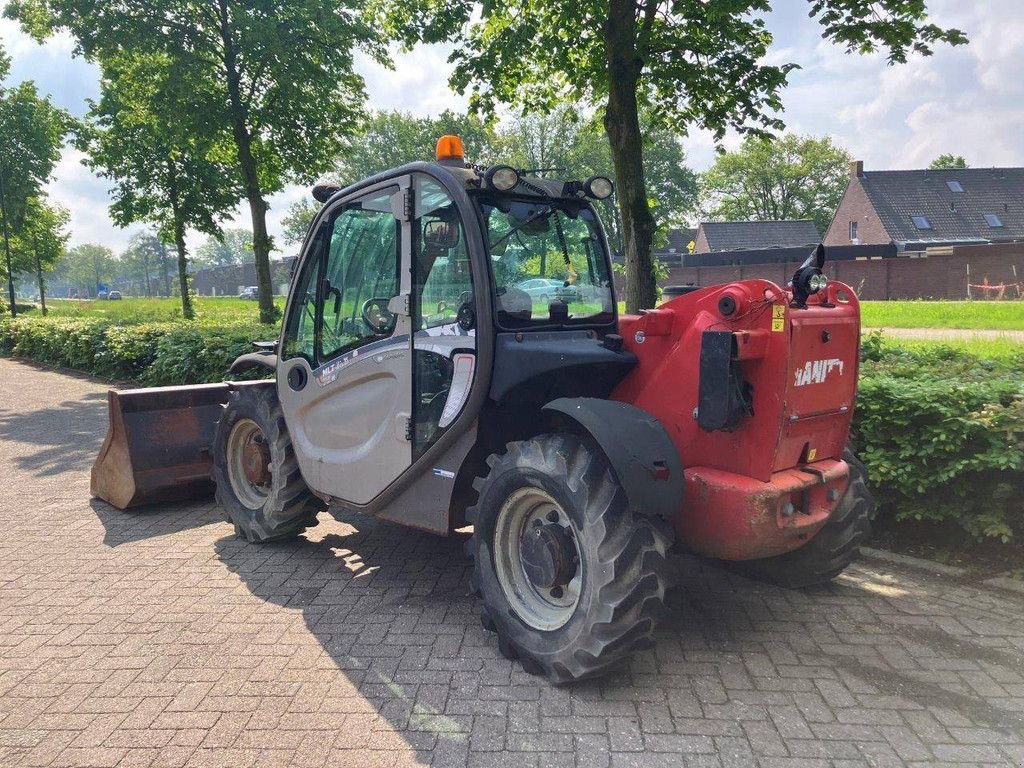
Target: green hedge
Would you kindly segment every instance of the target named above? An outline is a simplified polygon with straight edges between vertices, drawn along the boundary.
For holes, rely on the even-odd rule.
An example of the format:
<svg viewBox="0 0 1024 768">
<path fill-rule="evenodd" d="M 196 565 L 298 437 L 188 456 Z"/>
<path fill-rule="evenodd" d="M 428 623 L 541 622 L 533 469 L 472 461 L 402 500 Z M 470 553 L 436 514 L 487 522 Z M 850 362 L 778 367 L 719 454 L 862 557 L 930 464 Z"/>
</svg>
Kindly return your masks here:
<svg viewBox="0 0 1024 768">
<path fill-rule="evenodd" d="M 1008 540 L 1024 532 L 1024 353 L 994 361 L 939 344 L 905 348 L 874 335 L 863 342 L 860 391 L 852 439 L 865 462 L 879 503 L 878 514 L 893 520 L 955 521 L 976 538 L 994 537 Z M 251 350 L 251 342 L 274 334 L 256 323 L 226 323 L 222 321 L 122 323 L 96 318 L 43 318 L 38 316 L 0 319 L 0 354 L 12 354 L 108 377 L 150 385 L 172 385 L 221 381 L 235 356 Z"/>
<path fill-rule="evenodd" d="M 954 521 L 975 538 L 997 538 L 1007 541 L 1024 533 L 1024 352 L 999 360 L 985 359 L 961 350 L 937 344 L 907 349 L 873 335 L 863 342 L 861 379 L 854 425 L 854 443 L 866 466 L 879 506 L 877 514 L 901 521 L 910 519 L 937 522 Z"/>
<path fill-rule="evenodd" d="M 0 354 L 11 354 L 58 366 L 67 367 L 110 378 L 154 386 L 204 383 L 224 380 L 231 362 L 239 355 L 253 350 L 251 342 L 275 334 L 264 326 L 249 323 L 171 322 L 124 324 L 94 318 L 19 318 L 0 320 Z"/>
</svg>

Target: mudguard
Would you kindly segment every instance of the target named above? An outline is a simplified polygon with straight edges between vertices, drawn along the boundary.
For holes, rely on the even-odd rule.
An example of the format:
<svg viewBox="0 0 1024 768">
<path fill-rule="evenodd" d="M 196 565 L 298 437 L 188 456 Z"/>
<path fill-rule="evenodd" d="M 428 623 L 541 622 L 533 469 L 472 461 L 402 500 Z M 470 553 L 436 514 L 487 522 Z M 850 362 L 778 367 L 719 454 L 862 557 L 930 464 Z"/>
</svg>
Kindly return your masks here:
<svg viewBox="0 0 1024 768">
<path fill-rule="evenodd" d="M 637 407 L 621 402 L 592 398 L 559 398 L 545 405 L 542 410 L 557 412 L 574 421 L 595 441 L 605 454 L 626 494 L 632 509 L 671 520 L 681 509 L 684 489 L 684 472 L 678 452 L 668 434 L 657 419 Z"/>
<path fill-rule="evenodd" d="M 276 371 L 278 363 L 278 354 L 271 352 L 261 351 L 241 355 L 234 360 L 229 370 L 229 374 L 239 374 L 250 370 L 261 368 Z"/>
</svg>

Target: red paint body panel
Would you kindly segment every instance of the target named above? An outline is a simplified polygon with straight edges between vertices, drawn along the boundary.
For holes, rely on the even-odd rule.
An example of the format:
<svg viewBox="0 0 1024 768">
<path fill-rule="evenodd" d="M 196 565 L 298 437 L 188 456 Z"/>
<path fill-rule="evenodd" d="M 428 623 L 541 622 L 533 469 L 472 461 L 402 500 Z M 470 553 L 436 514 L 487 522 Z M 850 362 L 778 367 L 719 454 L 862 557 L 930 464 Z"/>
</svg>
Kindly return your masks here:
<svg viewBox="0 0 1024 768">
<path fill-rule="evenodd" d="M 792 492 L 792 476 L 785 471 L 833 460 L 846 484 L 846 465 L 841 461 L 851 422 L 857 379 L 860 329 L 859 304 L 851 288 L 835 282 L 809 300 L 806 309 L 791 308 L 791 294 L 767 280 L 749 280 L 700 290 L 675 298 L 653 311 L 620 317 L 619 330 L 626 348 L 638 357 L 638 365 L 613 393 L 612 398 L 633 404 L 658 418 L 673 440 L 686 470 L 687 496 L 674 522 L 678 533 L 693 551 L 730 559 L 748 559 L 795 549 L 820 528 L 828 514 L 812 526 L 807 519 L 787 524 L 786 531 L 801 527 L 802 538 L 769 527 L 765 499 L 774 498 L 776 506 Z M 734 432 L 706 432 L 699 427 L 694 412 L 697 406 L 702 332 L 709 330 L 732 330 L 742 377 L 751 386 L 753 415 L 745 417 Z M 734 299 L 737 309 L 730 317 L 722 317 L 717 306 L 725 294 Z M 807 486 L 823 482 L 801 471 L 796 473 Z M 824 507 L 816 506 L 814 515 L 823 514 Z"/>
<path fill-rule="evenodd" d="M 822 473 L 818 476 L 794 468 L 774 473 L 768 483 L 721 470 L 699 467 L 685 470 L 686 484 L 685 507 L 674 522 L 678 532 L 690 546 L 706 556 L 729 560 L 742 560 L 783 554 L 804 544 L 825 524 L 835 507 L 835 501 L 828 498 L 830 490 L 841 496 L 849 484 L 849 467 L 844 461 L 827 460 L 807 466 Z M 785 514 L 787 503 L 792 505 L 792 514 Z"/>
</svg>

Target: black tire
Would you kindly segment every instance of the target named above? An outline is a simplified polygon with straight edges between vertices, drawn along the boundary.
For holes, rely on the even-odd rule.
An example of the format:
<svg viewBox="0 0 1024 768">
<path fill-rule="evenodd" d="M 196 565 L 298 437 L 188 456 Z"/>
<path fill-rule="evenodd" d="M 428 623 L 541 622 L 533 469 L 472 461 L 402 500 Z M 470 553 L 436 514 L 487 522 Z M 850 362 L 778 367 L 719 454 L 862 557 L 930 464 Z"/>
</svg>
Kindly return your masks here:
<svg viewBox="0 0 1024 768">
<path fill-rule="evenodd" d="M 770 558 L 730 563 L 729 567 L 742 575 L 790 588 L 801 588 L 828 582 L 835 578 L 859 557 L 859 548 L 870 539 L 871 529 L 870 520 L 875 502 L 867 486 L 866 468 L 848 448 L 844 453 L 844 460 L 850 465 L 850 484 L 835 512 L 826 524 L 807 544 L 792 552 Z"/>
<path fill-rule="evenodd" d="M 474 533 L 466 548 L 475 563 L 470 586 L 483 601 L 481 620 L 486 630 L 497 632 L 499 649 L 507 658 L 519 659 L 527 672 L 544 675 L 553 683 L 564 683 L 600 675 L 638 650 L 653 646 L 653 634 L 666 589 L 664 573 L 665 555 L 671 544 L 671 530 L 661 522 L 631 512 L 624 493 L 603 454 L 571 436 L 547 435 L 508 445 L 505 453 L 488 457 L 489 473 L 473 483 L 480 495 L 477 504 L 467 510 L 467 520 L 474 524 Z M 576 605 L 558 609 L 570 616 L 561 627 L 542 631 L 517 615 L 497 572 L 495 552 L 496 527 L 506 505 L 523 493 L 535 493 L 537 489 L 559 505 L 567 519 L 580 565 Z"/>
<path fill-rule="evenodd" d="M 239 536 L 251 542 L 258 543 L 294 538 L 316 523 L 316 516 L 326 505 L 312 494 L 301 475 L 274 386 L 247 386 L 234 391 L 218 424 L 214 444 L 214 479 L 216 483 L 216 497 Z M 249 491 L 233 485 L 231 463 L 234 458 L 232 432 L 242 428 L 251 430 L 253 424 L 259 429 L 261 442 L 269 457 L 267 482 L 257 487 L 254 483 Z M 248 493 L 249 504 L 242 499 Z"/>
</svg>

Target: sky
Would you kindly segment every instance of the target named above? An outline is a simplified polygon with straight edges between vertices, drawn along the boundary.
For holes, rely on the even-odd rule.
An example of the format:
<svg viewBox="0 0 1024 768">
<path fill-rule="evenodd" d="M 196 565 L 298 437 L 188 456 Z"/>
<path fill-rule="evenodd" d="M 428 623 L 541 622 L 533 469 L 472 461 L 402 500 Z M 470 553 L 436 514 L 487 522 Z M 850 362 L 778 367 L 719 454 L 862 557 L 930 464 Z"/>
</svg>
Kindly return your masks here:
<svg viewBox="0 0 1024 768">
<path fill-rule="evenodd" d="M 1024 3 L 1019 0 L 930 0 L 929 7 L 934 23 L 963 29 L 971 41 L 963 47 L 938 46 L 933 57 L 912 56 L 906 65 L 887 66 L 884 55 L 859 56 L 822 40 L 819 23 L 807 17 L 808 2 L 777 0 L 767 23 L 775 38 L 768 56 L 773 63 L 794 62 L 800 65 L 782 94 L 787 129 L 802 134 L 827 135 L 872 170 L 922 167 L 944 152 L 962 155 L 975 167 L 1024 165 L 1024 81 Z M 393 71 L 360 56 L 357 67 L 366 80 L 370 109 L 398 109 L 422 116 L 435 115 L 446 109 L 465 109 L 466 99 L 448 89 L 448 47 L 426 45 L 406 54 L 396 51 Z M 14 22 L 0 18 L 0 43 L 13 61 L 7 85 L 30 79 L 59 106 L 78 116 L 85 114 L 87 99 L 99 96 L 97 67 L 73 55 L 73 40 L 63 35 L 39 45 L 23 34 Z M 51 198 L 71 210 L 71 245 L 93 241 L 120 251 L 140 225 L 121 230 L 113 225 L 107 212 L 109 183 L 84 168 L 79 151 L 67 148 L 48 189 Z M 712 136 L 697 131 L 682 139 L 690 166 L 699 172 L 713 163 L 715 148 Z M 269 199 L 268 226 L 272 235 L 280 234 L 280 221 L 289 205 L 309 192 L 292 185 Z M 248 210 L 239 209 L 233 225 L 249 227 Z M 726 150 L 737 147 L 741 139 L 733 133 L 722 141 Z M 193 248 L 203 239 L 193 234 L 188 241 Z"/>
</svg>

